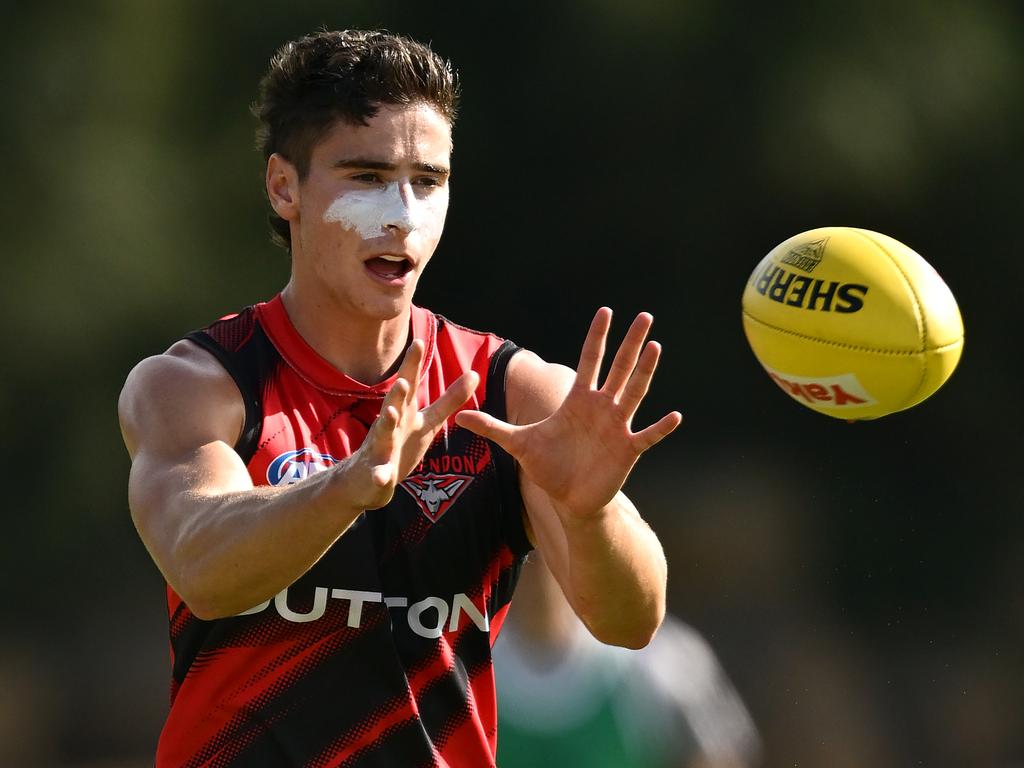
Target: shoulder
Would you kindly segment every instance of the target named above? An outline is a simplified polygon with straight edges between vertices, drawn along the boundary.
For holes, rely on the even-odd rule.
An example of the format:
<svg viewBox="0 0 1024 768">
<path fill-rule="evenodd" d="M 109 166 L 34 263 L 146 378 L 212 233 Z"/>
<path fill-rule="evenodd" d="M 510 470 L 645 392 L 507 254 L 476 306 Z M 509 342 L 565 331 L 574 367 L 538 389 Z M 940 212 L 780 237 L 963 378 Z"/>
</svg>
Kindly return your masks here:
<svg viewBox="0 0 1024 768">
<path fill-rule="evenodd" d="M 446 316 L 417 308 L 421 312 L 431 314 L 435 320 L 439 342 L 456 348 L 493 350 L 505 343 L 506 339 L 493 332 L 478 330 L 455 322 Z"/>
<path fill-rule="evenodd" d="M 444 369 L 456 375 L 467 370 L 475 370 L 481 377 L 481 385 L 491 389 L 490 381 L 493 375 L 500 375 L 504 381 L 507 361 L 519 348 L 512 342 L 493 332 L 477 330 L 459 324 L 442 315 L 436 315 L 436 337 L 432 334 L 425 336 L 428 351 Z"/>
<path fill-rule="evenodd" d="M 192 430 L 197 427 L 232 443 L 241 433 L 245 412 L 241 395 L 231 376 L 213 355 L 190 341 L 183 340 L 175 343 L 165 353 L 143 359 L 128 374 L 118 400 L 118 413 L 126 444 L 132 455 L 140 444 L 156 436 L 172 438 L 183 430 Z"/>
<path fill-rule="evenodd" d="M 531 351 L 522 349 L 513 356 L 508 367 L 506 390 L 509 419 L 513 424 L 530 424 L 546 418 L 562 403 L 572 386 L 576 371 L 566 366 L 547 362 Z"/>
<path fill-rule="evenodd" d="M 220 384 L 227 385 L 233 383 L 230 375 L 212 354 L 190 341 L 182 340 L 175 343 L 164 353 L 146 358 L 137 364 L 127 376 L 121 398 L 122 402 L 129 403 L 137 396 L 172 395 L 179 393 L 187 394 L 194 389 L 217 389 Z"/>
</svg>

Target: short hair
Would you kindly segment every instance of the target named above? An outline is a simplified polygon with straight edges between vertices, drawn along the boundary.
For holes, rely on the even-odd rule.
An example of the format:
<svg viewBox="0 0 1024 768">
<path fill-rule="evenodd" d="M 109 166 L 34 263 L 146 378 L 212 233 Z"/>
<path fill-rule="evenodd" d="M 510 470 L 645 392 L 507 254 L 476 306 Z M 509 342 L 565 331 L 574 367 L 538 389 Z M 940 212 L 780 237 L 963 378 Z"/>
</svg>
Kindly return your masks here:
<svg viewBox="0 0 1024 768">
<path fill-rule="evenodd" d="M 434 107 L 453 127 L 457 112 L 459 93 L 458 76 L 450 62 L 437 54 L 427 45 L 406 37 L 379 30 L 324 30 L 284 44 L 275 54 L 259 85 L 258 98 L 251 109 L 260 122 L 256 135 L 257 145 L 265 160 L 277 152 L 295 166 L 301 180 L 308 174 L 312 151 L 318 141 L 340 120 L 353 125 L 366 125 L 382 105 L 404 105 L 424 103 Z M 291 251 L 290 225 L 272 210 L 269 216 L 274 242 Z"/>
</svg>

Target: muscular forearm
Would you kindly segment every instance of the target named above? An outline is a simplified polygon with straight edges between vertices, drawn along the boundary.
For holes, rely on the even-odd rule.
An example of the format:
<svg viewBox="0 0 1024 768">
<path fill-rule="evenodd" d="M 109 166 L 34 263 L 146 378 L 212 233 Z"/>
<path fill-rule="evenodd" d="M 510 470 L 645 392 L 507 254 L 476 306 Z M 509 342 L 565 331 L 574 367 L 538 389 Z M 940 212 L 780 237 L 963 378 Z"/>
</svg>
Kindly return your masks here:
<svg viewBox="0 0 1024 768">
<path fill-rule="evenodd" d="M 234 615 L 271 598 L 309 570 L 362 512 L 338 500 L 339 493 L 327 493 L 330 477 L 319 483 L 308 482 L 282 489 L 261 488 L 209 498 L 193 498 L 188 501 L 203 510 L 182 537 L 180 559 L 184 580 L 195 589 L 193 611 L 206 618 Z"/>
<path fill-rule="evenodd" d="M 599 514 L 582 519 L 555 506 L 565 534 L 566 560 L 568 567 L 566 590 L 570 603 L 595 637 L 606 643 L 635 648 L 643 647 L 650 640 L 664 616 L 667 573 L 666 561 L 660 542 L 626 496 L 620 492 Z"/>
<path fill-rule="evenodd" d="M 238 614 L 276 595 L 312 567 L 363 511 L 346 496 L 345 465 L 339 465 L 327 472 L 319 473 L 298 484 L 282 488 L 260 487 L 227 492 L 191 491 L 167 498 L 157 514 L 164 524 L 149 525 L 146 543 L 165 577 L 199 618 L 209 619 Z"/>
</svg>

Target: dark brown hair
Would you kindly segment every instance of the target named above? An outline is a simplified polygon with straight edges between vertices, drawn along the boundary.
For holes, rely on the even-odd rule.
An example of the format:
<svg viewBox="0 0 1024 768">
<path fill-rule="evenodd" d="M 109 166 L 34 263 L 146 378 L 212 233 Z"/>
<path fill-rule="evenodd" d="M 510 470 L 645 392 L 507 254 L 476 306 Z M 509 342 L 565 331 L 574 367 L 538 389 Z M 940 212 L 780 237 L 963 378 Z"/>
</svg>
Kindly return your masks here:
<svg viewBox="0 0 1024 768">
<path fill-rule="evenodd" d="M 456 117 L 459 92 L 458 78 L 450 62 L 437 55 L 429 46 L 406 37 L 382 31 L 345 30 L 332 32 L 324 30 L 287 43 L 277 51 L 260 83 L 258 98 L 251 110 L 260 122 L 257 132 L 257 146 L 266 160 L 276 152 L 295 165 L 301 180 L 307 176 L 313 147 L 339 119 L 354 125 L 366 125 L 382 104 L 403 105 L 423 102 L 432 106 L 453 125 Z M 271 210 L 270 219 L 274 241 L 290 250 L 290 232 L 288 223 Z"/>
</svg>

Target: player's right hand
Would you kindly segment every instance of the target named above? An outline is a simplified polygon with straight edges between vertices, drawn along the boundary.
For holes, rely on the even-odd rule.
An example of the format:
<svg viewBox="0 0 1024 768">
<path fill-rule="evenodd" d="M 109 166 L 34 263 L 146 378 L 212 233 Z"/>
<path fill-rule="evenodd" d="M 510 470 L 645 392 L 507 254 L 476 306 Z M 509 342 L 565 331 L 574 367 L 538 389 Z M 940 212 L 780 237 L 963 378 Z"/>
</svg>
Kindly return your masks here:
<svg viewBox="0 0 1024 768">
<path fill-rule="evenodd" d="M 391 499 L 397 485 L 419 464 L 434 438 L 452 414 L 469 399 L 479 384 L 479 376 L 474 370 L 463 374 L 435 402 L 420 410 L 418 406 L 418 389 L 425 345 L 421 340 L 414 340 L 403 358 L 396 381 L 384 399 L 379 416 L 374 422 L 360 448 L 338 467 L 337 474 L 347 502 L 357 509 L 375 509 L 386 505 Z"/>
</svg>

